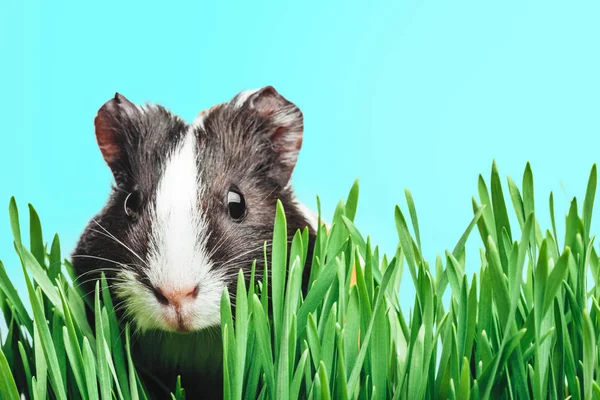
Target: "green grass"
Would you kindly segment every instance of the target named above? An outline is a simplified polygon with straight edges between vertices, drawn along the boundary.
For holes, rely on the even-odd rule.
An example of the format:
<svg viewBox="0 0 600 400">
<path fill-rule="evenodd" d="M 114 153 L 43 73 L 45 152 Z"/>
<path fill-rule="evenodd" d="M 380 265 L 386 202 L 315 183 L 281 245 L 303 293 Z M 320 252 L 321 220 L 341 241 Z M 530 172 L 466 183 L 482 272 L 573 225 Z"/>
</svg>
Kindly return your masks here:
<svg viewBox="0 0 600 400">
<path fill-rule="evenodd" d="M 224 392 L 229 399 L 388 399 L 417 399 L 421 398 L 478 399 L 512 398 L 517 399 L 600 399 L 600 261 L 590 229 L 597 181 L 596 166 L 592 168 L 583 205 L 573 198 L 565 220 L 565 236 L 558 238 L 552 193 L 546 206 L 534 201 L 533 178 L 528 164 L 520 187 L 508 178 L 508 193 L 504 193 L 495 163 L 488 183 L 481 176 L 478 183 L 479 200 L 472 199 L 474 219 L 465 222 L 465 232 L 452 251 L 447 251 L 431 264 L 423 259 L 415 203 L 406 190 L 407 216 L 397 206 L 394 215 L 399 241 L 396 253 L 389 257 L 381 254 L 353 225 L 358 201 L 358 185 L 354 184 L 346 201 L 338 203 L 330 230 L 319 229 L 312 264 L 309 290 L 305 298 L 301 293 L 303 267 L 306 256 L 307 232 L 297 232 L 287 255 L 286 221 L 281 203 L 277 206 L 272 257 L 266 264 L 270 279 L 269 285 L 240 273 L 236 293 L 237 305 L 232 315 L 229 293 L 224 293 L 221 307 L 224 354 Z M 99 282 L 94 295 L 82 301 L 82 293 L 72 285 L 72 267 L 61 258 L 58 236 L 46 246 L 37 214 L 30 206 L 30 244 L 22 243 L 17 209 L 13 199 L 10 204 L 11 224 L 28 291 L 28 300 L 20 297 L 0 263 L 0 306 L 8 328 L 1 339 L 0 366 L 0 399 L 19 399 L 19 391 L 34 399 L 145 399 L 144 391 L 131 360 L 129 326 L 118 326 L 106 281 Z M 477 230 L 481 239 L 480 266 L 474 276 L 465 275 L 465 242 Z M 397 296 L 403 276 L 417 289 L 414 303 L 406 316 Z M 552 223 L 548 230 L 541 229 L 536 216 L 549 211 Z M 95 330 L 87 323 L 85 307 L 95 309 Z M 186 395 L 181 382 L 172 398 L 183 399 Z M 350 283 L 356 265 L 356 286 Z"/>
</svg>

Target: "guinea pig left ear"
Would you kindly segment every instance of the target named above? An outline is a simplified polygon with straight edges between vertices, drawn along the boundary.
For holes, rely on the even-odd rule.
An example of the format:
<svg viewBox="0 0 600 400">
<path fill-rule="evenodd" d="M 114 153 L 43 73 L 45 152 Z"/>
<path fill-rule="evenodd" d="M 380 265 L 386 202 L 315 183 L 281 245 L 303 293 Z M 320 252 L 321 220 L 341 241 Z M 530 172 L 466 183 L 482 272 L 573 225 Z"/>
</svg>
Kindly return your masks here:
<svg viewBox="0 0 600 400">
<path fill-rule="evenodd" d="M 252 93 L 245 102 L 247 106 L 269 121 L 269 127 L 266 133 L 272 143 L 275 150 L 278 154 L 278 172 L 282 185 L 286 185 L 290 178 L 296 163 L 303 139 L 303 115 L 299 108 L 279 94 L 272 86 L 267 86 Z"/>
<path fill-rule="evenodd" d="M 104 159 L 111 169 L 115 177 L 118 181 L 121 176 L 119 165 L 127 164 L 125 150 L 127 140 L 128 126 L 132 117 L 138 112 L 137 107 L 122 95 L 117 92 L 114 97 L 103 105 L 99 110 L 94 122 L 97 141 Z"/>
</svg>

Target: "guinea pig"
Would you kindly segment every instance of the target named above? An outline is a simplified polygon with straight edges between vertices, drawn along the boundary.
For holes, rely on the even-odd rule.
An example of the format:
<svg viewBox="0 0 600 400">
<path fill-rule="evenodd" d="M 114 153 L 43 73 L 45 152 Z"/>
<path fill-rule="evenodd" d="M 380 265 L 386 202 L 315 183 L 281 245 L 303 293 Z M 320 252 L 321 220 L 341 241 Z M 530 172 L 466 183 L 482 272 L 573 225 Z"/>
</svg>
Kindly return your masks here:
<svg viewBox="0 0 600 400">
<path fill-rule="evenodd" d="M 299 108 L 279 94 L 273 87 L 268 86 L 261 89 L 241 92 L 230 101 L 202 111 L 190 125 L 160 105 L 137 106 L 118 93 L 100 108 L 95 119 L 95 133 L 99 148 L 114 177 L 114 183 L 106 205 L 87 225 L 72 255 L 73 265 L 79 280 L 92 286 L 104 271 L 121 319 L 130 322 L 135 332 L 133 351 L 137 368 L 155 398 L 167 398 L 179 374 L 190 399 L 221 395 L 222 387 L 221 375 L 220 300 L 225 287 L 234 292 L 238 273 L 241 268 L 249 279 L 252 261 L 257 260 L 257 275 L 263 271 L 264 245 L 269 258 L 277 198 L 285 208 L 289 239 L 299 229 L 309 228 L 310 243 L 307 259 L 311 261 L 316 222 L 313 214 L 295 200 L 290 180 L 303 141 L 303 116 Z"/>
</svg>

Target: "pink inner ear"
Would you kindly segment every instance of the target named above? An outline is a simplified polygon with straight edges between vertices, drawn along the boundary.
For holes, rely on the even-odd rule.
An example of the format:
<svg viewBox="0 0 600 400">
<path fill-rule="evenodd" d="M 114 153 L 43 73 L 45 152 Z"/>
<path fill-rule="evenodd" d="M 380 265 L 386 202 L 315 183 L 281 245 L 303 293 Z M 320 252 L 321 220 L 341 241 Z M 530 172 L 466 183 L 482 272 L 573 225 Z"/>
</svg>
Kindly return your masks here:
<svg viewBox="0 0 600 400">
<path fill-rule="evenodd" d="M 119 157 L 120 150 L 118 145 L 116 136 L 112 128 L 102 115 L 102 113 L 99 113 L 95 120 L 95 125 L 97 142 L 103 156 L 108 165 L 116 161 Z"/>
<path fill-rule="evenodd" d="M 276 99 L 269 97 L 263 97 L 257 99 L 254 103 L 254 107 L 260 114 L 266 118 L 269 118 L 277 109 L 281 105 L 277 104 L 279 103 Z"/>
<path fill-rule="evenodd" d="M 107 163 L 111 164 L 119 158 L 119 150 L 117 146 L 112 144 L 109 144 L 105 145 L 101 145 L 99 146 L 104 158 Z"/>
<path fill-rule="evenodd" d="M 257 110 L 259 114 L 266 118 L 270 118 L 273 113 L 279 109 L 287 105 L 288 103 L 285 99 L 276 92 L 275 89 L 269 86 L 262 89 L 257 93 L 255 98 L 252 102 L 252 107 Z"/>
</svg>

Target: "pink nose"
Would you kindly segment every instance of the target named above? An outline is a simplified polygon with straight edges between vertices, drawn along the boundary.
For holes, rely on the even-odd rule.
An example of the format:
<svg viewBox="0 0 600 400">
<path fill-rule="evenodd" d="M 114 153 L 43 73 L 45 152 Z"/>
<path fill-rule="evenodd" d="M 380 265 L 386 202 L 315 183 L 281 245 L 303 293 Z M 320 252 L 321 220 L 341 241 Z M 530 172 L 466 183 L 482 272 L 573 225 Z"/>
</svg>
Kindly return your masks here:
<svg viewBox="0 0 600 400">
<path fill-rule="evenodd" d="M 174 288 L 172 287 L 154 287 L 153 290 L 154 294 L 160 303 L 165 305 L 169 305 L 180 306 L 183 302 L 195 299 L 198 295 L 199 289 L 199 285 L 194 286 L 190 286 Z"/>
</svg>

